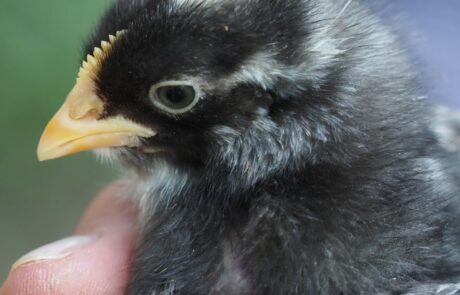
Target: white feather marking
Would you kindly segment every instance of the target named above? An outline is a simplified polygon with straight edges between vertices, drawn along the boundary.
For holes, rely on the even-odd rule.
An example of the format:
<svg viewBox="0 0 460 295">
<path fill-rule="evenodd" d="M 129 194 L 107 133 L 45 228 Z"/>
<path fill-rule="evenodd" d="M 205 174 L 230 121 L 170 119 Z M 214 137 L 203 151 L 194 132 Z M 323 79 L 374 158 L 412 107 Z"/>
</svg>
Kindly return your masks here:
<svg viewBox="0 0 460 295">
<path fill-rule="evenodd" d="M 100 149 L 94 150 L 94 153 L 99 161 L 104 164 L 115 165 L 113 164 L 118 162 L 118 152 L 115 150 L 108 148 L 104 148 Z"/>
<path fill-rule="evenodd" d="M 269 51 L 262 51 L 255 54 L 240 66 L 239 70 L 238 70 L 228 77 L 223 80 L 224 85 L 227 86 L 235 85 L 239 83 L 253 83 L 260 86 L 265 89 L 271 88 L 279 79 L 283 79 L 291 81 L 296 81 L 305 77 L 306 74 L 302 64 L 294 66 L 286 65 L 276 60 L 276 53 Z"/>
<path fill-rule="evenodd" d="M 456 293 L 460 291 L 460 283 L 458 284 L 446 284 L 440 285 L 436 291 L 436 294 L 441 294 L 441 292 L 443 292 L 442 295 L 454 295 L 459 293 Z"/>
<path fill-rule="evenodd" d="M 446 175 L 445 174 L 445 170 L 443 166 L 438 160 L 431 158 L 422 158 L 418 160 L 417 161 L 416 171 L 425 172 L 429 171 L 429 173 L 427 174 L 422 174 L 425 175 L 427 181 L 434 181 L 442 179 L 445 179 Z"/>
<path fill-rule="evenodd" d="M 206 5 L 221 3 L 227 0 L 174 0 L 175 2 L 178 6 L 189 5 L 199 5 L 197 4 Z"/>
<path fill-rule="evenodd" d="M 167 163 L 166 161 L 158 159 L 155 163 L 152 163 L 152 167 L 154 167 L 150 173 L 142 177 L 136 174 L 130 177 L 129 195 L 136 197 L 139 203 L 140 213 L 139 219 L 143 227 L 143 222 L 147 221 L 149 216 L 152 216 L 156 209 L 157 202 L 155 199 L 161 198 L 162 201 L 168 204 L 172 201 L 170 197 L 177 197 L 177 193 L 185 186 L 188 180 L 188 176 L 187 172 L 181 170 Z"/>
<path fill-rule="evenodd" d="M 241 264 L 232 252 L 231 246 L 228 242 L 224 242 L 223 247 L 222 272 L 219 279 L 217 283 L 213 288 L 210 294 L 218 293 L 217 294 L 223 293 L 236 294 L 241 294 L 243 290 L 248 290 L 248 282 L 241 269 Z"/>
<path fill-rule="evenodd" d="M 238 130 L 232 128 L 227 126 L 220 125 L 213 128 L 213 132 L 217 137 L 218 138 L 226 144 L 231 144 L 235 139 L 237 137 L 241 134 Z"/>
<path fill-rule="evenodd" d="M 338 19 L 340 19 L 349 6 L 353 0 L 349 0 L 342 9 L 339 13 L 334 20 L 334 22 Z"/>
<path fill-rule="evenodd" d="M 323 49 L 329 47 L 325 44 L 330 42 L 330 39 L 325 36 L 328 36 L 331 30 L 333 29 L 337 22 L 344 14 L 347 9 L 353 1 L 354 0 L 351 0 L 347 1 L 343 8 L 341 10 L 333 20 L 330 25 L 326 27 L 326 29 L 319 34 L 320 38 L 322 41 L 316 43 L 314 47 L 310 49 L 313 51 L 323 50 Z"/>
</svg>

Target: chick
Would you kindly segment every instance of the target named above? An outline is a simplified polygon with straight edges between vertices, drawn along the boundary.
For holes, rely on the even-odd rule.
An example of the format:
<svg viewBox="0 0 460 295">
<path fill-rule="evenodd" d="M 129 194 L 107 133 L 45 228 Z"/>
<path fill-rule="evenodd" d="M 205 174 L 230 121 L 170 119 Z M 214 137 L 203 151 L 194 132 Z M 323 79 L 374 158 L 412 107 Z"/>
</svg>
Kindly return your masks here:
<svg viewBox="0 0 460 295">
<path fill-rule="evenodd" d="M 132 280 L 127 293 L 132 295 L 161 294 L 454 294 L 460 291 L 459 186 L 450 172 L 447 153 L 430 130 L 432 115 L 425 104 L 416 73 L 394 35 L 359 0 L 117 0 L 106 13 L 86 47 L 85 59 L 75 87 L 44 132 L 38 149 L 39 159 L 45 160 L 96 148 L 99 154 L 122 162 L 132 173 L 128 194 L 138 196 L 143 230 L 137 249 Z"/>
</svg>

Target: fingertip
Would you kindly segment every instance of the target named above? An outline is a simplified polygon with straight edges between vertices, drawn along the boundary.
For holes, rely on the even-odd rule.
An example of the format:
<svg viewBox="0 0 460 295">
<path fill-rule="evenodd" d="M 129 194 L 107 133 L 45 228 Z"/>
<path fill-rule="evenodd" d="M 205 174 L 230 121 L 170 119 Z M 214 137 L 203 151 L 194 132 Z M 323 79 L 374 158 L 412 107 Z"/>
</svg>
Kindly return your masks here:
<svg viewBox="0 0 460 295">
<path fill-rule="evenodd" d="M 65 255 L 57 256 L 49 256 L 17 265 L 11 272 L 1 290 L 1 295 L 53 295 L 57 294 L 118 295 L 124 294 L 130 275 L 130 270 L 134 245 L 132 232 L 123 231 L 115 234 L 103 236 L 89 244 L 70 249 Z"/>
<path fill-rule="evenodd" d="M 24 256 L 15 264 L 0 291 L 0 295 L 52 295 L 57 294 L 114 295 L 124 295 L 130 276 L 134 249 L 138 234 L 137 219 L 137 209 L 134 203 L 118 196 L 124 187 L 117 183 L 110 186 L 101 193 L 89 207 L 76 230 L 77 235 L 40 248 Z"/>
</svg>

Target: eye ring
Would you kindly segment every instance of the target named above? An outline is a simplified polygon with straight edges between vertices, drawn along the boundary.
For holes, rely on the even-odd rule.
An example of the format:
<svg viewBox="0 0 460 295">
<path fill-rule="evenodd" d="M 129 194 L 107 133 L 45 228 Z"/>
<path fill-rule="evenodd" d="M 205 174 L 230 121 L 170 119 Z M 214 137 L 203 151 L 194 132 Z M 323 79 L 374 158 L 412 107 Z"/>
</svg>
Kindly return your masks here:
<svg viewBox="0 0 460 295">
<path fill-rule="evenodd" d="M 182 114 L 191 110 L 198 102 L 201 97 L 201 92 L 199 87 L 195 83 L 188 81 L 164 81 L 152 86 L 149 91 L 149 98 L 155 106 L 162 110 L 172 114 Z"/>
</svg>

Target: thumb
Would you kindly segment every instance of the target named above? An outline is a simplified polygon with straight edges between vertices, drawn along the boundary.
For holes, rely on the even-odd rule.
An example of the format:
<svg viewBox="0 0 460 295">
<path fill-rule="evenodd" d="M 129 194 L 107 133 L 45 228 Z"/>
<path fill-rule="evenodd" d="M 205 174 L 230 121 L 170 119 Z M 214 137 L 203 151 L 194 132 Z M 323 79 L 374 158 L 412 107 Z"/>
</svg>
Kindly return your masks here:
<svg viewBox="0 0 460 295">
<path fill-rule="evenodd" d="M 120 189 L 120 185 L 114 185 L 104 191 L 93 203 L 88 209 L 76 231 L 76 235 L 54 243 L 44 246 L 25 255 L 15 263 L 6 281 L 0 291 L 0 295 L 11 295 L 15 294 L 28 295 L 77 294 L 100 295 L 109 294 L 113 295 L 124 294 L 130 277 L 130 270 L 134 248 L 137 237 L 136 214 L 135 206 L 128 201 L 115 197 Z"/>
</svg>

